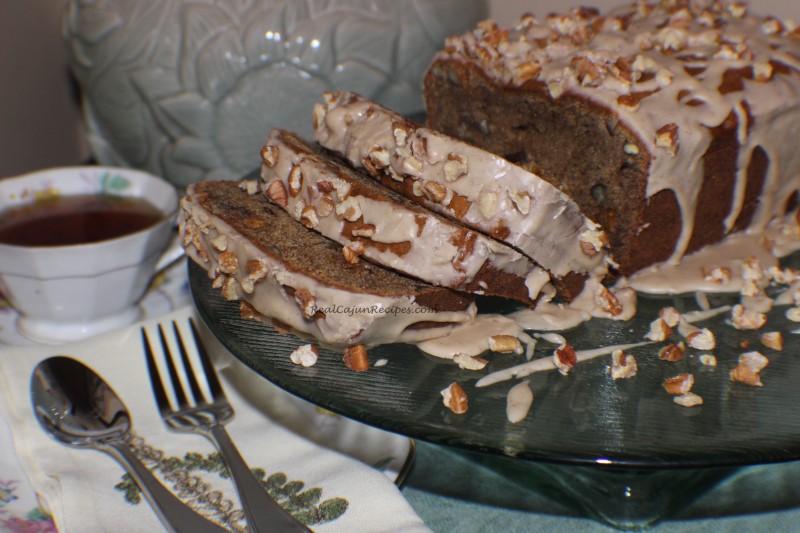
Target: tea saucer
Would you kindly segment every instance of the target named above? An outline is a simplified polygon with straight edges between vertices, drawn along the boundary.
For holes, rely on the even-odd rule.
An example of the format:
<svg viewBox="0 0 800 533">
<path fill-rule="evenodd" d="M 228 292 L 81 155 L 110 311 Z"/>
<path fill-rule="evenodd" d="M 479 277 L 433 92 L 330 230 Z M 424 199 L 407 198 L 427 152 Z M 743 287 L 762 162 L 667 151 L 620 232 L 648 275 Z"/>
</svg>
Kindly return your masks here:
<svg viewBox="0 0 800 533">
<path fill-rule="evenodd" d="M 0 345 L 29 346 L 40 344 L 59 344 L 82 339 L 119 328 L 137 321 L 166 314 L 192 302 L 187 285 L 186 263 L 181 259 L 165 269 L 153 279 L 150 287 L 138 305 L 102 320 L 86 324 L 65 325 L 31 320 L 21 316 L 0 294 Z"/>
<path fill-rule="evenodd" d="M 143 318 L 143 308 L 138 305 L 114 314 L 92 322 L 83 322 L 67 323 L 36 319 L 24 316 L 18 316 L 16 323 L 16 330 L 22 335 L 37 343 L 44 344 L 57 344 L 76 341 L 110 331 L 132 323 Z"/>
</svg>

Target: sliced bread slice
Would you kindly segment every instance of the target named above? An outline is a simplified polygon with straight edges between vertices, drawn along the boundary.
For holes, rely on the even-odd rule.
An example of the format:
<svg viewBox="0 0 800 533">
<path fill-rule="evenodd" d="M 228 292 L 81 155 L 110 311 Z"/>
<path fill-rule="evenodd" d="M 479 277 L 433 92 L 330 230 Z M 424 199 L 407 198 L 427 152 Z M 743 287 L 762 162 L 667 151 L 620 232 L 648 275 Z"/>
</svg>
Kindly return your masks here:
<svg viewBox="0 0 800 533">
<path fill-rule="evenodd" d="M 423 207 L 373 180 L 363 171 L 354 169 L 340 157 L 285 130 L 275 129 L 270 134 L 262 153 L 263 162 L 261 173 L 268 195 L 304 225 L 345 246 L 351 259 L 356 260 L 360 257 L 432 284 L 462 291 L 514 299 L 533 307 L 544 287 L 550 287 L 548 273 L 520 252 L 481 233 L 454 222 Z"/>
<path fill-rule="evenodd" d="M 500 157 L 444 134 L 418 124 L 351 91 L 324 94 L 324 101 L 315 105 L 313 120 L 316 140 L 323 146 L 340 154 L 352 164 L 365 169 L 383 184 L 426 207 L 504 242 L 522 252 L 551 273 L 564 291 L 573 292 L 587 275 L 603 276 L 607 269 L 605 246 L 607 238 L 598 225 L 584 216 L 575 202 L 542 178 Z"/>
<path fill-rule="evenodd" d="M 375 345 L 396 342 L 413 342 L 446 334 L 453 324 L 472 322 L 476 311 L 474 303 L 468 295 L 417 281 L 366 262 L 351 263 L 344 258 L 341 246 L 306 228 L 259 193 L 257 181 L 205 181 L 191 185 L 182 200 L 179 227 L 188 256 L 208 271 L 213 287 L 219 288 L 226 300 L 244 300 L 248 312 L 255 310 L 263 318 L 274 319 L 298 332 L 310 335 L 329 346 Z"/>
</svg>

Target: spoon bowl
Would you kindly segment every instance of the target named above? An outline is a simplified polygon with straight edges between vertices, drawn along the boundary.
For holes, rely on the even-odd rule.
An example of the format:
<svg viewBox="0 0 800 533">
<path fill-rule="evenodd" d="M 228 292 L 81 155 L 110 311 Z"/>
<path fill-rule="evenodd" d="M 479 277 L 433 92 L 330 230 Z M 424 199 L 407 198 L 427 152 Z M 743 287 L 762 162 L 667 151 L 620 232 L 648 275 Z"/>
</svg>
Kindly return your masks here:
<svg viewBox="0 0 800 533">
<path fill-rule="evenodd" d="M 80 449 L 94 449 L 107 453 L 118 461 L 136 482 L 158 517 L 170 531 L 203 532 L 222 532 L 227 531 L 206 519 L 176 497 L 160 483 L 127 444 L 126 438 L 131 431 L 132 420 L 122 400 L 100 376 L 81 362 L 66 356 L 56 356 L 44 360 L 37 365 L 31 376 L 31 397 L 35 415 L 43 430 L 60 443 Z"/>
<path fill-rule="evenodd" d="M 63 356 L 51 357 L 38 365 L 33 374 L 31 385 L 32 398 L 36 417 L 42 427 L 58 441 L 71 446 L 83 448 L 93 448 L 123 439 L 129 434 L 131 427 L 131 419 L 122 401 L 106 382 L 90 369 L 76 360 Z"/>
</svg>

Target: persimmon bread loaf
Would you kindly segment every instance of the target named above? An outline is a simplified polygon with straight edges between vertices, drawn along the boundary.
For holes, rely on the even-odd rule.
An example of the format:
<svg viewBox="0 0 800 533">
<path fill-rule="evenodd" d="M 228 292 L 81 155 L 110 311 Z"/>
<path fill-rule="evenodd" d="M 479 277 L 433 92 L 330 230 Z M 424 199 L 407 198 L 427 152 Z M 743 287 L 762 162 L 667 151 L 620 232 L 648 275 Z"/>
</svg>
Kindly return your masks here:
<svg viewBox="0 0 800 533">
<path fill-rule="evenodd" d="M 585 217 L 575 202 L 551 184 L 532 173 L 496 155 L 414 122 L 370 100 L 351 92 L 326 93 L 314 109 L 314 138 L 323 146 L 340 154 L 354 166 L 365 169 L 380 183 L 429 209 L 514 247 L 548 271 L 557 289 L 568 298 L 580 291 L 587 276 L 603 276 L 607 267 L 604 248 L 606 237 L 597 224 Z"/>
<path fill-rule="evenodd" d="M 525 14 L 513 28 L 501 28 L 488 20 L 469 33 L 449 38 L 427 72 L 424 85 L 428 125 L 535 170 L 576 201 L 585 214 L 602 226 L 609 236 L 611 254 L 625 275 L 657 262 L 678 262 L 682 256 L 741 230 L 758 231 L 794 205 L 795 192 L 800 185 L 800 151 L 796 147 L 800 110 L 800 32 L 793 22 L 755 15 L 741 2 L 664 0 L 637 3 L 603 14 L 587 7 L 540 19 Z"/>
<path fill-rule="evenodd" d="M 342 246 L 309 230 L 260 194 L 257 180 L 247 181 L 206 181 L 191 185 L 182 200 L 178 226 L 188 256 L 209 273 L 209 283 L 220 290 L 225 299 L 243 301 L 243 315 L 268 321 L 273 318 L 288 329 L 315 337 L 321 343 L 332 346 L 374 345 L 395 342 L 412 342 L 443 335 L 455 324 L 472 322 L 476 311 L 472 298 L 461 293 L 419 282 L 366 262 L 349 263 L 342 254 Z"/>
<path fill-rule="evenodd" d="M 261 174 L 267 195 L 304 225 L 341 244 L 352 262 L 365 259 L 432 284 L 467 292 L 511 298 L 533 307 L 549 282 L 549 274 L 523 254 L 487 236 L 446 219 L 372 180 L 365 172 L 353 168 L 338 156 L 285 130 L 273 129 L 262 151 L 263 160 Z"/>
</svg>

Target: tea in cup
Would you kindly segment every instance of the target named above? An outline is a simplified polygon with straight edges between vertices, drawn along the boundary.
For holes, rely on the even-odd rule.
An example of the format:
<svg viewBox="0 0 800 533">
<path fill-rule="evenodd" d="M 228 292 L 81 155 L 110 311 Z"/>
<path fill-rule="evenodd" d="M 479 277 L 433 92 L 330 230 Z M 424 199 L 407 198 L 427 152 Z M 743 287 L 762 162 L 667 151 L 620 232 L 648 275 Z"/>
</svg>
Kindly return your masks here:
<svg viewBox="0 0 800 533">
<path fill-rule="evenodd" d="M 167 246 L 176 238 L 175 221 L 179 196 L 173 185 L 158 177 L 138 170 L 97 166 L 54 168 L 0 180 L 0 288 L 18 313 L 17 326 L 20 333 L 34 341 L 56 343 L 80 339 L 131 323 L 140 317 L 141 311 L 138 305 L 159 265 L 178 254 L 179 245 Z"/>
</svg>

